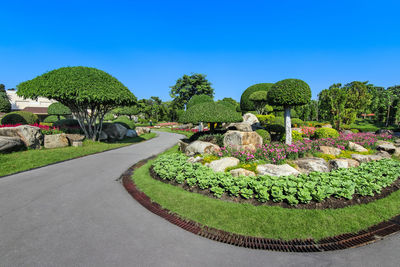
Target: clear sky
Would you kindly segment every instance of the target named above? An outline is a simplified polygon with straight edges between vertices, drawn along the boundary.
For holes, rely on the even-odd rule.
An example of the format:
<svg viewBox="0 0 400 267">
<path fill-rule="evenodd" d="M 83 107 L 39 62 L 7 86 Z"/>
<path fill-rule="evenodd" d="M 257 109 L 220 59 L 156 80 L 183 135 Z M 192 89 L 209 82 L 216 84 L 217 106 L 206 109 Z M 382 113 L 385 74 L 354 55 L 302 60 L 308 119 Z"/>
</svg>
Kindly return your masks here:
<svg viewBox="0 0 400 267">
<path fill-rule="evenodd" d="M 21 82 L 35 77 L 47 71 L 64 66 L 90 66 L 105 70 L 120 80 L 139 98 L 148 98 L 153 95 L 169 101 L 169 88 L 182 75 L 194 72 L 205 74 L 214 87 L 216 100 L 229 97 L 239 100 L 242 92 L 250 85 L 263 82 L 274 82 L 286 78 L 299 78 L 307 82 L 312 89 L 314 99 L 321 90 L 336 82 L 346 83 L 355 80 L 368 80 L 374 84 L 386 87 L 400 83 L 400 1 L 340 1 L 289 1 L 285 0 L 263 1 L 172 1 L 100 1 L 39 1 L 14 1 L 0 1 L 0 82 L 11 88 Z"/>
</svg>

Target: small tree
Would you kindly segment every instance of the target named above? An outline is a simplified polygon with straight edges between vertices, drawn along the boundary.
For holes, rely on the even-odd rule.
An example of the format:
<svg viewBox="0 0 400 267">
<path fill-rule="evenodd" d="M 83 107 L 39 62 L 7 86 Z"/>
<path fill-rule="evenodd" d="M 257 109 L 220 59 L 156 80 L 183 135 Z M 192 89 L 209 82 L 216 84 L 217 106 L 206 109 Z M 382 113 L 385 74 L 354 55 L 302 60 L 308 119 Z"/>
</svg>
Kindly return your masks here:
<svg viewBox="0 0 400 267">
<path fill-rule="evenodd" d="M 139 112 L 138 106 L 134 105 L 130 106 L 128 106 L 118 107 L 112 110 L 111 113 L 116 115 L 119 116 L 123 115 L 128 116 L 130 120 L 132 120 L 132 116 L 137 115 Z"/>
<path fill-rule="evenodd" d="M 7 113 L 11 111 L 11 104 L 8 98 L 5 88 L 4 84 L 0 84 L 0 112 L 2 112 Z"/>
<path fill-rule="evenodd" d="M 311 91 L 309 85 L 303 81 L 298 79 L 285 79 L 274 84 L 271 89 L 268 93 L 268 102 L 272 105 L 284 106 L 286 140 L 286 144 L 292 144 L 292 137 L 291 124 L 290 111 L 292 107 L 300 105 L 304 105 L 310 102 L 311 98 Z"/>
<path fill-rule="evenodd" d="M 191 123 L 195 124 L 201 122 L 210 123 L 210 131 L 213 132 L 215 123 L 223 123 L 242 122 L 242 116 L 238 113 L 233 111 L 229 108 L 223 105 L 218 104 L 214 102 L 208 102 L 206 103 L 201 103 L 192 107 L 183 113 L 179 120 L 182 123 Z"/>
<path fill-rule="evenodd" d="M 69 108 L 78 121 L 80 126 L 88 139 L 96 140 L 102 129 L 104 115 L 116 106 L 122 106 L 134 104 L 136 99 L 132 92 L 114 77 L 103 71 L 94 68 L 86 67 L 64 67 L 46 73 L 28 81 L 19 84 L 17 94 L 26 98 L 36 99 L 40 96 L 55 100 L 63 104 Z"/>
<path fill-rule="evenodd" d="M 56 115 L 58 120 L 60 120 L 60 116 L 72 115 L 70 114 L 72 114 L 70 109 L 66 106 L 60 103 L 61 102 L 55 102 L 57 103 L 52 103 L 48 108 L 48 114 L 51 115 Z"/>
<path fill-rule="evenodd" d="M 255 84 L 247 88 L 242 94 L 240 101 L 240 108 L 244 113 L 250 111 L 255 111 L 256 109 L 254 105 L 254 102 L 250 100 L 250 96 L 255 92 L 262 91 L 268 92 L 273 84 L 274 83 L 258 83 L 260 84 Z"/>
<path fill-rule="evenodd" d="M 255 91 L 257 92 L 252 93 L 249 98 L 254 104 L 255 110 L 256 110 L 258 114 L 263 114 L 266 112 L 266 108 L 269 109 L 269 112 L 273 110 L 270 110 L 271 106 L 267 105 L 267 91 Z"/>
<path fill-rule="evenodd" d="M 188 101 L 195 95 L 199 95 L 204 94 L 213 97 L 214 93 L 214 89 L 211 87 L 211 83 L 206 79 L 206 75 L 196 73 L 191 75 L 185 75 L 177 80 L 175 85 L 170 87 L 171 88 L 170 95 L 175 103 L 181 108 L 185 107 Z"/>
</svg>

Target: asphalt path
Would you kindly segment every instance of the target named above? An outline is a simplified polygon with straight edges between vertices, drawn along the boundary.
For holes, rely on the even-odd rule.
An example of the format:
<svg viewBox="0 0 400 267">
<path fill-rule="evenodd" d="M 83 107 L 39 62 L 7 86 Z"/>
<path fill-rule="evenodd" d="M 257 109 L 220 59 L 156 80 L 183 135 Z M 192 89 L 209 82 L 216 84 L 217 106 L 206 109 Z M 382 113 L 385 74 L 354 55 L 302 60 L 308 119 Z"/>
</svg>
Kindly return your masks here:
<svg viewBox="0 0 400 267">
<path fill-rule="evenodd" d="M 160 132 L 158 137 L 148 141 L 122 148 L 77 159 L 5 177 L 0 178 L 0 266 L 400 266 L 400 235 L 395 235 L 371 245 L 347 250 L 322 253 L 286 253 L 256 250 L 237 247 L 213 241 L 194 235 L 170 223 L 145 209 L 131 197 L 117 179 L 127 169 L 136 162 L 157 154 L 174 145 L 182 135 Z"/>
</svg>

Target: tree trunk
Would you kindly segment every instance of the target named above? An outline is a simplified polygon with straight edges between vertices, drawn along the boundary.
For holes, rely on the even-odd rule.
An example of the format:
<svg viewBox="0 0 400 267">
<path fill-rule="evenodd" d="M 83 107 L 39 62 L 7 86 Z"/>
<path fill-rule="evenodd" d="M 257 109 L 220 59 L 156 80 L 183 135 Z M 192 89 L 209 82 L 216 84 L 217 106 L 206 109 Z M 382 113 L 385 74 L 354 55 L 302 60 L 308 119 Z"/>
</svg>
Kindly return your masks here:
<svg viewBox="0 0 400 267">
<path fill-rule="evenodd" d="M 391 105 L 389 105 L 388 108 L 386 121 L 386 125 L 384 126 L 388 127 L 389 123 L 390 109 Z"/>
<path fill-rule="evenodd" d="M 290 107 L 285 107 L 284 116 L 285 114 L 284 121 L 285 125 L 286 143 L 287 145 L 291 145 L 292 143 L 292 133 L 291 126 Z"/>
<path fill-rule="evenodd" d="M 210 123 L 210 132 L 213 133 L 215 128 L 214 125 L 216 123 Z"/>
</svg>

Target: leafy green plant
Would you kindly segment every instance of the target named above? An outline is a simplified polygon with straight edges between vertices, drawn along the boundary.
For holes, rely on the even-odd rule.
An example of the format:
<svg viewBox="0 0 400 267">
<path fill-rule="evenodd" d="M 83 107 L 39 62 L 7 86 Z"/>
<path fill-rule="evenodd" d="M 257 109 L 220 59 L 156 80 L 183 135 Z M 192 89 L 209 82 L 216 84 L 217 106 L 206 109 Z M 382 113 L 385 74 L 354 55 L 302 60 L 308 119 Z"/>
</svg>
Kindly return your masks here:
<svg viewBox="0 0 400 267">
<path fill-rule="evenodd" d="M 261 125 L 266 125 L 271 124 L 275 122 L 275 116 L 273 114 L 263 115 L 258 115 L 260 114 L 256 115 L 256 116 L 259 121 Z"/>
<path fill-rule="evenodd" d="M 52 103 L 48 108 L 48 114 L 51 115 L 57 116 L 58 120 L 60 120 L 62 115 L 71 115 L 71 110 L 67 107 L 59 102 L 54 102 L 56 103 Z"/>
<path fill-rule="evenodd" d="M 62 116 L 61 115 L 59 119 L 58 116 L 54 115 L 49 115 L 51 116 L 47 116 L 44 120 L 43 122 L 48 123 L 54 123 L 59 120 L 61 119 L 65 119 L 66 118 Z"/>
<path fill-rule="evenodd" d="M 114 121 L 113 119 L 113 123 L 118 123 L 122 125 L 128 129 L 135 129 L 135 123 L 127 117 L 125 116 L 121 116 L 116 119 Z"/>
<path fill-rule="evenodd" d="M 262 91 L 268 92 L 271 87 L 274 84 L 270 83 L 262 83 L 258 84 L 255 84 L 249 87 L 242 93 L 240 101 L 240 107 L 243 112 L 254 111 L 256 110 L 256 108 L 253 102 L 253 101 L 250 100 L 250 96 L 255 92 Z"/>
<path fill-rule="evenodd" d="M 339 136 L 339 132 L 336 130 L 332 128 L 320 128 L 316 130 L 314 134 L 316 139 L 325 138 L 338 138 Z"/>
<path fill-rule="evenodd" d="M 39 123 L 39 120 L 37 115 L 30 112 L 24 111 L 15 111 L 7 114 L 2 118 L 1 123 L 2 124 L 8 124 L 12 125 L 19 124 L 32 124 Z"/>
<path fill-rule="evenodd" d="M 256 133 L 260 135 L 261 136 L 263 140 L 263 144 L 267 144 L 270 143 L 271 139 L 271 137 L 268 131 L 267 131 L 263 129 L 260 129 L 256 130 Z"/>
</svg>

